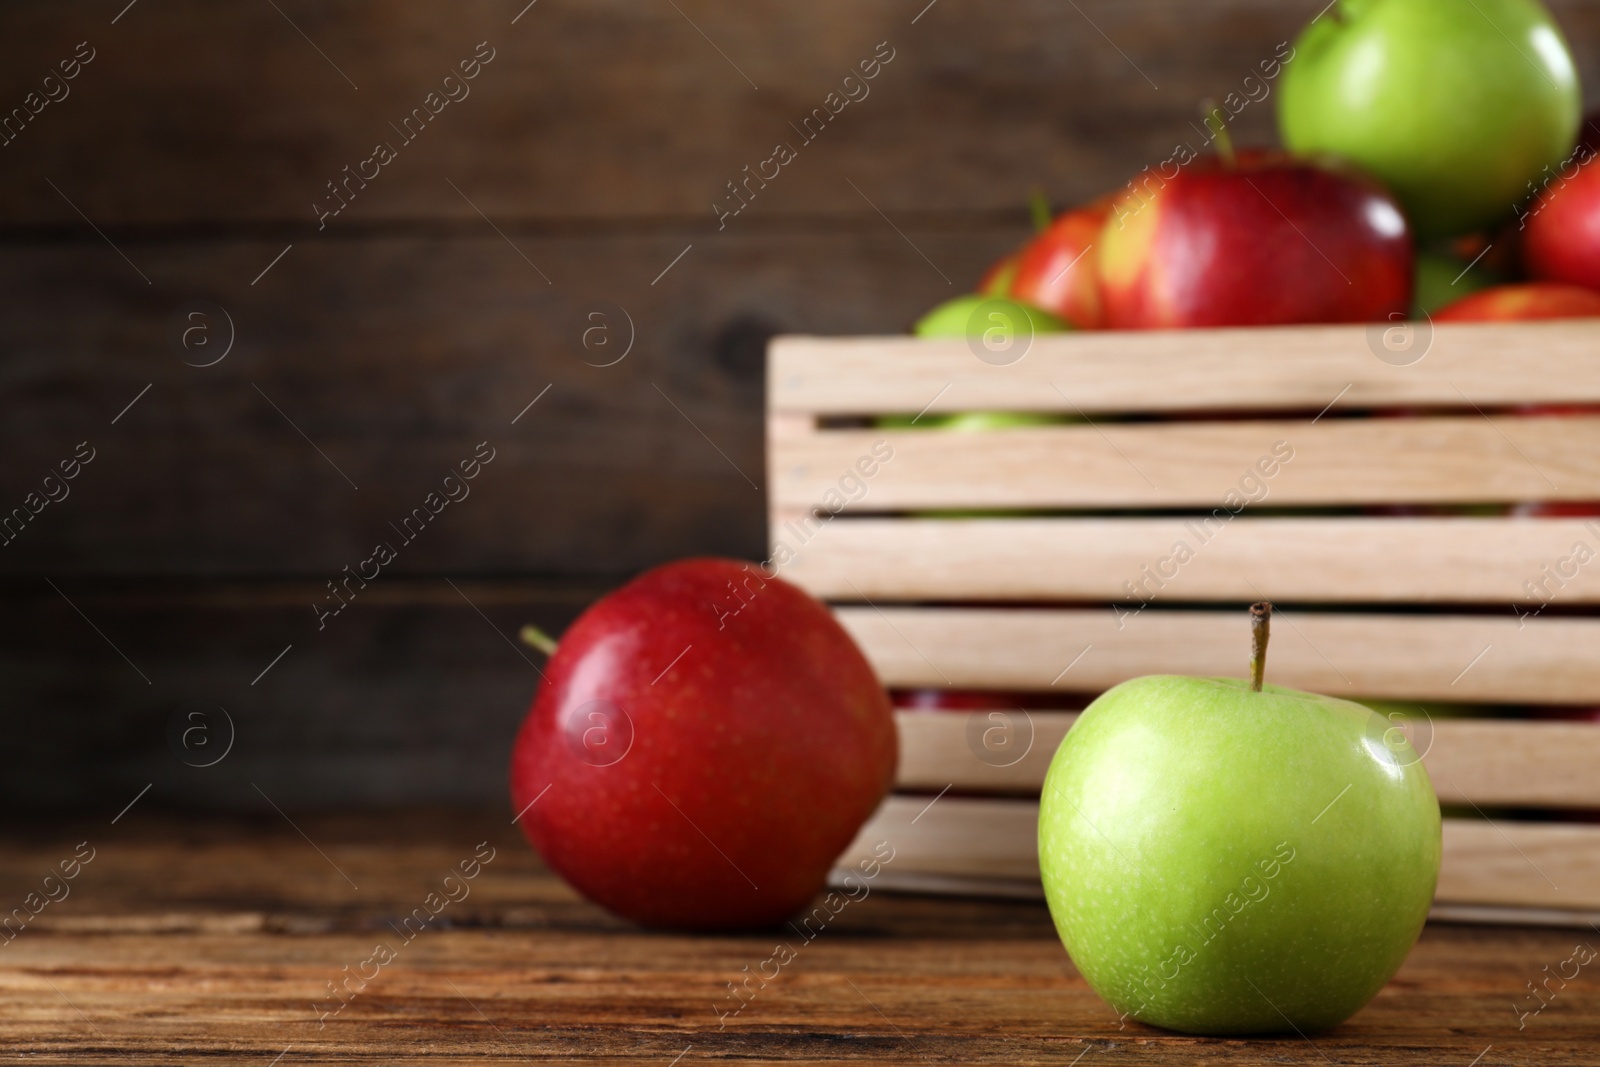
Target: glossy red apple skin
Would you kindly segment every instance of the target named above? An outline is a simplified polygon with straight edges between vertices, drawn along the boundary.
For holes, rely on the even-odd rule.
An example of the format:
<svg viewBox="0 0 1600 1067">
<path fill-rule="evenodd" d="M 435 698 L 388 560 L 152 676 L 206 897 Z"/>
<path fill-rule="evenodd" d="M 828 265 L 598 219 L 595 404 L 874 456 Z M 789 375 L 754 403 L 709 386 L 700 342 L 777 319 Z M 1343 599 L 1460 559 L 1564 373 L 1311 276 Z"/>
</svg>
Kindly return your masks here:
<svg viewBox="0 0 1600 1067">
<path fill-rule="evenodd" d="M 1539 193 L 1524 211 L 1522 230 L 1522 257 L 1528 276 L 1538 280 L 1562 282 L 1600 290 L 1600 161 L 1595 150 L 1600 138 L 1600 111 L 1587 117 L 1580 131 L 1580 142 L 1570 158 L 1570 166 L 1548 176 Z"/>
<path fill-rule="evenodd" d="M 1543 193 L 1534 204 L 1526 226 L 1523 244 L 1524 263 L 1529 276 L 1535 279 L 1569 283 L 1600 290 L 1600 166 L 1592 161 L 1579 169 L 1570 180 Z"/>
<path fill-rule="evenodd" d="M 1096 247 L 1114 198 L 1105 197 L 1088 205 L 1063 213 L 1020 251 L 1008 295 L 1059 316 L 1080 330 L 1101 328 L 1104 324 Z"/>
<path fill-rule="evenodd" d="M 647 926 L 693 930 L 746 929 L 772 925 L 795 913 L 820 890 L 833 863 L 892 785 L 898 743 L 888 697 L 858 648 L 821 603 L 749 563 L 695 558 L 651 570 L 590 607 L 561 638 L 511 755 L 511 801 L 525 834 L 547 863 L 589 900 Z"/>
<path fill-rule="evenodd" d="M 1526 321 L 1600 316 L 1600 292 L 1563 283 L 1535 282 L 1497 286 L 1477 292 L 1434 313 L 1434 323 L 1468 322 Z"/>
<path fill-rule="evenodd" d="M 1212 157 L 1193 161 L 1170 178 L 1144 175 L 1114 204 L 1101 233 L 1098 266 L 1106 327 L 1131 329 L 1240 326 L 1386 321 L 1409 312 L 1414 282 L 1414 247 L 1408 223 L 1392 195 L 1364 176 L 1273 153 L 1257 151 L 1241 154 L 1234 165 Z"/>
</svg>

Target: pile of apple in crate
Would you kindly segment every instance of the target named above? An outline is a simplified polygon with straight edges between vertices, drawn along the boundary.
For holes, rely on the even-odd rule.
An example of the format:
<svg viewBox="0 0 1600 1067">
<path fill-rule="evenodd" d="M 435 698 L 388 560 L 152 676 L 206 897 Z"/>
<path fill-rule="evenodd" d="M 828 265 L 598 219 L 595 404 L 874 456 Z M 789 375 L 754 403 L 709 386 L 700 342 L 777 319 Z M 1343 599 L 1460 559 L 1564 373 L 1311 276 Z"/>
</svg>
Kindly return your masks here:
<svg viewBox="0 0 1600 1067">
<path fill-rule="evenodd" d="M 1600 112 L 1581 123 L 1582 100 L 1574 65 L 1559 27 L 1536 0 L 1475 4 L 1470 0 L 1340 0 L 1248 79 L 1260 91 L 1274 86 L 1284 150 L 1234 149 L 1225 122 L 1250 100 L 1232 93 L 1208 112 L 1205 145 L 1185 142 L 1116 191 L 1051 219 L 1036 208 L 1038 236 L 990 268 L 974 293 L 941 305 L 916 325 L 922 336 L 948 336 L 992 328 L 994 320 L 971 312 L 998 297 L 1037 332 L 1304 324 L 1431 318 L 1434 322 L 1502 321 L 1600 316 L 1600 167 L 1587 167 L 1600 147 Z"/>
<path fill-rule="evenodd" d="M 1238 619 L 1240 678 L 1146 675 L 1114 685 L 1073 716 L 1048 695 L 940 690 L 884 692 L 881 656 L 856 626 L 787 579 L 809 574 L 805 557 L 774 536 L 774 557 L 760 564 L 696 558 L 659 567 L 595 604 L 558 640 L 525 632 L 551 658 L 512 755 L 512 809 L 534 848 L 582 895 L 624 917 L 655 928 L 768 931 L 778 969 L 855 902 L 892 887 L 960 888 L 976 875 L 1010 893 L 1044 895 L 1073 964 L 1122 1015 L 1189 1033 L 1241 1033 L 1328 1028 L 1358 1011 L 1396 972 L 1428 917 L 1447 844 L 1435 782 L 1398 710 L 1272 685 L 1270 591 Z M 1600 316 L 1600 125 L 1584 126 L 1575 65 L 1561 30 L 1537 0 L 1335 0 L 1291 44 L 1265 55 L 1250 84 L 1272 84 L 1284 149 L 1235 148 L 1226 132 L 1233 96 L 1207 111 L 1207 145 L 1184 145 L 1105 197 L 1042 222 L 1037 237 L 989 271 L 978 292 L 937 308 L 916 327 L 920 335 L 970 338 L 1051 332 L 1396 322 L 1423 315 L 1444 322 Z M 909 455 L 926 431 L 989 430 L 996 437 L 1026 423 L 1067 424 L 1077 415 L 951 410 L 879 418 Z M 1280 648 L 1301 648 L 1292 614 L 1278 613 Z M 730 1013 L 768 979 L 754 975 L 730 993 Z M 1030 792 L 1039 800 L 971 800 L 983 791 Z M 1446 722 L 1470 707 L 1404 708 Z M 861 458 L 863 479 L 893 454 L 875 450 Z M 1588 506 L 1570 502 L 1526 508 L 1533 516 Z M 931 521 L 960 526 L 961 510 L 928 514 Z"/>
</svg>

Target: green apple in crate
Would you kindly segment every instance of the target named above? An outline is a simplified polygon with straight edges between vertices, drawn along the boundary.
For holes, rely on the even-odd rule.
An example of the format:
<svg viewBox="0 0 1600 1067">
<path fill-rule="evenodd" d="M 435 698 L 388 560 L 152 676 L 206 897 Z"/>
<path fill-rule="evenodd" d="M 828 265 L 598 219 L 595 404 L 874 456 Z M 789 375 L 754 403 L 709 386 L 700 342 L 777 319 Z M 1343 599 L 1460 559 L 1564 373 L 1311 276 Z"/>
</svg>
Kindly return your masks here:
<svg viewBox="0 0 1600 1067">
<path fill-rule="evenodd" d="M 1251 608 L 1256 638 L 1251 680 L 1161 676 L 1138 677 L 1109 690 L 1086 709 L 1054 757 L 1043 789 L 1039 826 L 1040 864 L 1051 914 L 1074 963 L 1095 990 L 1125 1016 L 1168 1029 L 1201 1034 L 1306 1033 L 1334 1026 L 1360 1009 L 1395 973 L 1421 930 L 1433 897 L 1441 856 L 1440 811 L 1430 781 L 1405 736 L 1362 704 L 1261 683 L 1270 604 Z"/>
<path fill-rule="evenodd" d="M 1474 270 L 1472 264 L 1456 256 L 1438 252 L 1424 251 L 1417 254 L 1412 319 L 1419 320 L 1459 300 L 1496 284 L 1496 279 L 1482 268 Z"/>
<path fill-rule="evenodd" d="M 966 337 L 981 337 L 985 332 L 998 329 L 1010 335 L 1026 319 L 1033 334 L 1059 332 L 1071 329 L 1070 325 L 1056 315 L 1023 302 L 980 292 L 957 297 L 940 304 L 920 318 L 913 328 L 914 335 L 925 338 Z"/>
<path fill-rule="evenodd" d="M 922 317 L 913 327 L 914 335 L 921 338 L 980 338 L 986 331 L 1001 330 L 1008 342 L 1013 339 L 1021 323 L 1026 322 L 1031 335 L 1068 331 L 1073 327 L 1057 316 L 1022 302 L 981 292 L 954 298 L 939 305 Z M 976 411 L 941 415 L 887 415 L 874 420 L 877 426 L 893 429 L 947 429 L 965 431 L 978 431 L 1053 424 L 1065 421 L 1061 416 L 1026 412 Z M 1003 269 L 1004 262 L 994 269 Z"/>
<path fill-rule="evenodd" d="M 1284 143 L 1297 154 L 1328 154 L 1350 160 L 1386 184 L 1402 202 L 1417 233 L 1424 238 L 1461 234 L 1509 217 L 1537 184 L 1556 171 L 1573 147 L 1580 122 L 1581 96 L 1574 61 L 1558 26 L 1540 0 L 1338 0 L 1302 32 L 1281 78 L 1278 119 Z"/>
</svg>

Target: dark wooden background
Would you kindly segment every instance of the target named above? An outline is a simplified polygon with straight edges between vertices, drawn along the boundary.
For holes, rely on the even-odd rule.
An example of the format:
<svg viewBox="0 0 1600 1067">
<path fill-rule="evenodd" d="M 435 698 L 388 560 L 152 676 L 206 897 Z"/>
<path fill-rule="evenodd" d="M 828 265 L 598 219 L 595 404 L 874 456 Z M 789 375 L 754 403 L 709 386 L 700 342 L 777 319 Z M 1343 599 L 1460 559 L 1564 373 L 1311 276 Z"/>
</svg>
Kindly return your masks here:
<svg viewBox="0 0 1600 1067">
<path fill-rule="evenodd" d="M 503 794 L 505 752 L 539 676 L 508 638 L 524 620 L 559 629 L 594 597 L 650 564 L 696 553 L 763 557 L 761 360 L 773 332 L 898 332 L 930 304 L 962 290 L 1025 233 L 1028 188 L 1040 184 L 1058 205 L 1098 195 L 1169 155 L 1208 97 L 1225 97 L 1325 0 L 1015 0 L 815 0 L 754 5 L 722 0 L 508 0 L 313 4 L 303 0 L 15 0 L 0 7 L 0 111 L 16 107 L 83 40 L 96 56 L 0 155 L 0 512 L 13 508 L 85 439 L 97 459 L 0 554 L 5 610 L 0 623 L 0 803 L 10 810 L 116 809 L 151 782 L 150 805 L 262 808 L 264 793 L 285 808 L 492 801 Z M 497 458 L 341 615 L 319 631 L 310 605 L 485 439 Z M 896 57 L 854 102 L 722 231 L 711 207 L 747 163 L 753 166 L 884 40 Z M 495 59 L 342 213 L 319 230 L 312 204 L 484 40 Z M 210 768 L 187 767 L 168 737 L 172 716 L 210 712 L 215 746 L 226 740 L 220 707 L 237 728 L 229 756 Z M 1588 85 L 1600 88 L 1600 9 L 1588 0 L 1556 0 Z M 635 325 L 632 352 L 610 368 L 580 342 L 590 311 L 605 311 L 620 343 L 619 306 Z M 214 347 L 183 349 L 174 325 L 196 300 L 226 309 L 235 344 L 213 367 L 229 330 L 214 310 L 205 321 Z M 1273 101 L 1251 105 L 1234 124 L 1239 141 L 1271 138 Z"/>
</svg>

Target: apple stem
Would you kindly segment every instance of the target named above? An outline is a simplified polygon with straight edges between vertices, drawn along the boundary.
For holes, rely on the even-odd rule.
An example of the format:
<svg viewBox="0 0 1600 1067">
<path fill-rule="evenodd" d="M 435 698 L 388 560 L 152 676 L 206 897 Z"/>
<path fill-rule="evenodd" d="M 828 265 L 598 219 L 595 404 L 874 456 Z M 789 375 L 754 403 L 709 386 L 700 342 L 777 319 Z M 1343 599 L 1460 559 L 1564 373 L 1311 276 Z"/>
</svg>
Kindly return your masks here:
<svg viewBox="0 0 1600 1067">
<path fill-rule="evenodd" d="M 557 641 L 532 624 L 522 626 L 518 635 L 520 640 L 525 644 L 543 653 L 548 657 L 555 653 L 557 646 Z"/>
<path fill-rule="evenodd" d="M 1270 635 L 1270 619 L 1273 608 L 1270 602 L 1263 601 L 1252 605 L 1249 610 L 1252 636 L 1251 679 L 1251 692 L 1262 692 L 1266 653 Z"/>
<path fill-rule="evenodd" d="M 1232 145 L 1231 138 L 1227 130 L 1222 108 L 1208 101 L 1212 105 L 1206 110 L 1205 123 L 1212 134 L 1218 153 L 1223 160 L 1226 167 L 1233 168 L 1236 164 L 1236 155 Z"/>
<path fill-rule="evenodd" d="M 1031 188 L 1029 203 L 1031 220 L 1036 232 L 1041 232 L 1048 228 L 1052 219 L 1052 213 L 1049 201 L 1042 187 L 1036 186 Z"/>
</svg>

